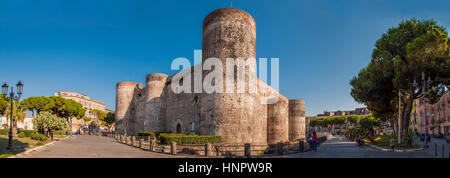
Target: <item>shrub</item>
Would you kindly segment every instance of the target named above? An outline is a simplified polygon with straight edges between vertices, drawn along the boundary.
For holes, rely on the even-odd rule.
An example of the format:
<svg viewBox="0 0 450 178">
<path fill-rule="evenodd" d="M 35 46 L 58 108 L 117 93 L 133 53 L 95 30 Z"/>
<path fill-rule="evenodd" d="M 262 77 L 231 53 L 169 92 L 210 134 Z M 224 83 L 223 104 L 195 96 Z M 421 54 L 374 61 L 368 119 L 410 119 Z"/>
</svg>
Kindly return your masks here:
<svg viewBox="0 0 450 178">
<path fill-rule="evenodd" d="M 172 142 L 175 142 L 180 145 L 189 144 L 198 144 L 213 143 L 217 143 L 222 142 L 222 138 L 219 136 L 207 136 L 193 135 L 173 134 L 160 134 L 160 140 L 162 144 L 168 144 Z"/>
<path fill-rule="evenodd" d="M 65 135 L 66 133 L 66 131 L 64 130 L 56 130 L 58 131 L 54 131 L 53 134 L 54 135 Z"/>
<path fill-rule="evenodd" d="M 24 132 L 20 132 L 18 135 L 19 138 L 24 138 L 25 137 L 25 133 Z"/>
<path fill-rule="evenodd" d="M 45 144 L 41 142 L 39 142 L 35 144 L 37 145 L 35 146 L 41 146 Z"/>
<path fill-rule="evenodd" d="M 0 135 L 8 135 L 8 131 L 10 130 L 6 129 L 0 129 Z"/>
<path fill-rule="evenodd" d="M 140 131 L 139 133 L 138 131 L 138 136 L 145 136 L 143 137 L 151 136 L 151 138 L 155 138 L 155 133 L 154 132 L 146 131 Z"/>
<path fill-rule="evenodd" d="M 27 137 L 29 137 L 33 134 L 37 133 L 37 131 L 33 130 L 22 130 L 18 133 L 20 134 L 21 133 L 25 133 L 23 134 Z"/>
<path fill-rule="evenodd" d="M 32 134 L 30 137 L 31 139 L 39 141 L 46 141 L 48 139 L 47 136 L 43 135 L 44 134 L 34 133 L 36 134 Z"/>
</svg>

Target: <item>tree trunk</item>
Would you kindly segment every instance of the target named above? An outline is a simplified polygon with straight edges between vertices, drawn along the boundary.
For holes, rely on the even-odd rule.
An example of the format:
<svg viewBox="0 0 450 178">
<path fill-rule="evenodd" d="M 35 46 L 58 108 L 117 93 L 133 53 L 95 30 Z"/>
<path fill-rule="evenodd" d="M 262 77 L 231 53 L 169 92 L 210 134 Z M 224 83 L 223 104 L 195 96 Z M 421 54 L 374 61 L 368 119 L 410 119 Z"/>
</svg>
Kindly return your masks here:
<svg viewBox="0 0 450 178">
<path fill-rule="evenodd" d="M 406 106 L 404 109 L 403 117 L 402 122 L 402 140 L 400 141 L 404 142 L 406 137 L 408 133 L 410 118 L 413 104 L 414 98 L 414 90 L 410 90 L 409 95 L 409 97 L 407 101 Z"/>
<path fill-rule="evenodd" d="M 13 121 L 13 125 L 12 134 L 13 136 L 17 136 L 17 121 Z"/>
<path fill-rule="evenodd" d="M 393 129 L 393 135 L 397 135 L 398 131 L 398 125 L 397 127 L 398 123 L 397 125 L 398 122 L 395 121 L 398 119 L 390 119 L 391 125 L 391 126 Z"/>
<path fill-rule="evenodd" d="M 53 131 L 54 130 L 50 129 L 48 131 L 49 136 L 51 139 L 52 141 L 53 139 Z"/>
</svg>

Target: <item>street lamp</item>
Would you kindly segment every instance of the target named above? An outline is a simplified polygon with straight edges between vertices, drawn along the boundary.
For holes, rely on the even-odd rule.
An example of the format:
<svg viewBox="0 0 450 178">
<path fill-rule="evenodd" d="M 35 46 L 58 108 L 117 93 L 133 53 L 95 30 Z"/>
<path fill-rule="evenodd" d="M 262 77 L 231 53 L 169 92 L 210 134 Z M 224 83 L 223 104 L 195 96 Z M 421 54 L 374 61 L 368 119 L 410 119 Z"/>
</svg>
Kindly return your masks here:
<svg viewBox="0 0 450 178">
<path fill-rule="evenodd" d="M 23 92 L 23 84 L 19 79 L 19 81 L 16 85 L 17 92 L 18 96 L 15 96 L 14 89 L 14 87 L 11 87 L 11 89 L 9 97 L 11 102 L 10 113 L 10 125 L 9 136 L 9 140 L 7 149 L 12 149 L 12 143 L 13 137 L 12 133 L 13 125 L 13 100 L 19 100 Z M 9 95 L 8 94 L 8 87 L 9 87 L 6 82 L 2 85 L 2 94 L 5 96 Z"/>
</svg>

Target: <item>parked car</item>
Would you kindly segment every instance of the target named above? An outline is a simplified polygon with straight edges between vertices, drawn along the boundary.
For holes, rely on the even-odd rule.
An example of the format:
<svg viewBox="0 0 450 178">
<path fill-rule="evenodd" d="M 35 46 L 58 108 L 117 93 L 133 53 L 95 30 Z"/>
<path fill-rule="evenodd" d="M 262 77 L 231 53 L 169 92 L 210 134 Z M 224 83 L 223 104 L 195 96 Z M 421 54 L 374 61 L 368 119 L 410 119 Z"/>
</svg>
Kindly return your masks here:
<svg viewBox="0 0 450 178">
<path fill-rule="evenodd" d="M 449 143 L 450 143 L 450 134 L 447 134 L 447 136 L 445 136 L 446 142 Z"/>
</svg>

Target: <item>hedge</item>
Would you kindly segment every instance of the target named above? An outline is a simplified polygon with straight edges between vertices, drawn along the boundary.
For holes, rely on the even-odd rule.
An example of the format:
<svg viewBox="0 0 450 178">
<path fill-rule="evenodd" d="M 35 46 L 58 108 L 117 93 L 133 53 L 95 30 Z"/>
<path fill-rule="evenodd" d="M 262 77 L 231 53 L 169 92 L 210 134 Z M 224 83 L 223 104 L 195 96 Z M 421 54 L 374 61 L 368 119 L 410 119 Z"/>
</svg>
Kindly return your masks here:
<svg viewBox="0 0 450 178">
<path fill-rule="evenodd" d="M 18 135 L 19 138 L 24 138 L 25 137 L 25 133 L 24 132 L 20 132 Z"/>
<path fill-rule="evenodd" d="M 55 131 L 54 130 L 53 135 L 66 135 L 66 131 L 64 130 L 57 130 L 59 131 Z"/>
<path fill-rule="evenodd" d="M 37 131 L 35 130 L 21 130 L 20 129 L 19 134 L 21 133 L 25 133 L 23 134 L 27 137 L 29 137 L 33 134 L 37 133 Z"/>
<path fill-rule="evenodd" d="M 146 131 L 140 131 L 139 133 L 138 131 L 138 136 L 152 136 L 150 137 L 155 138 L 155 133 L 154 132 Z"/>
<path fill-rule="evenodd" d="M 33 134 L 30 136 L 31 139 L 41 141 L 46 141 L 48 139 L 45 135 L 37 133 Z"/>
<path fill-rule="evenodd" d="M 205 136 L 193 135 L 173 134 L 160 134 L 160 138 L 161 144 L 168 144 L 172 142 L 175 142 L 180 145 L 189 144 L 198 144 L 213 143 L 217 143 L 222 142 L 222 138 L 219 136 Z"/>
<path fill-rule="evenodd" d="M 9 129 L 0 129 L 0 135 L 8 135 Z"/>
</svg>

